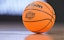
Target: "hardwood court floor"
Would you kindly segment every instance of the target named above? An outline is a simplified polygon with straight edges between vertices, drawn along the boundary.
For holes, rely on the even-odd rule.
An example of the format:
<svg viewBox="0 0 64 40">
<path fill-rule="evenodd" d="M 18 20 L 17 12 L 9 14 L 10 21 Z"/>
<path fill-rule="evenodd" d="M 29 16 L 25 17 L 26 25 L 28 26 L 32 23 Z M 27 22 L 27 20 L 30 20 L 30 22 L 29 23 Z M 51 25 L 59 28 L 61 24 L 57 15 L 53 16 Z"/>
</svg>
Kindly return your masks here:
<svg viewBox="0 0 64 40">
<path fill-rule="evenodd" d="M 1 23 L 0 24 L 0 40 L 60 40 L 64 40 L 64 24 L 62 23 L 56 23 L 52 29 L 47 33 L 40 34 L 36 34 L 29 31 L 23 26 L 24 25 L 18 22 L 3 22 Z M 49 38 L 48 36 L 49 34 Z M 48 38 L 49 39 L 47 39 L 47 38 Z"/>
</svg>

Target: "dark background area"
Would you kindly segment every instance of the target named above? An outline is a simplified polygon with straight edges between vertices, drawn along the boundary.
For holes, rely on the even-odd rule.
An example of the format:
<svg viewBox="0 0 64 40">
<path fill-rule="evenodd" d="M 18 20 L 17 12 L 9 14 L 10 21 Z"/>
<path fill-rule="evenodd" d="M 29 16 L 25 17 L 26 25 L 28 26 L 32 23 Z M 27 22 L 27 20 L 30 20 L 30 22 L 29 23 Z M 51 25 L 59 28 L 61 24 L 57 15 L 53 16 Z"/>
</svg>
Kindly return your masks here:
<svg viewBox="0 0 64 40">
<path fill-rule="evenodd" d="M 64 20 L 64 9 L 63 9 L 64 7 L 63 3 L 64 5 L 64 0 L 47 0 L 47 1 L 51 6 L 52 4 L 53 9 L 54 8 L 56 15 L 56 22 L 63 22 Z M 2 22 L 6 21 L 7 22 L 21 22 L 22 20 L 22 16 L 19 16 L 15 15 L 17 16 L 5 15 L 0 15 L 0 21 Z"/>
<path fill-rule="evenodd" d="M 0 15 L 0 22 L 21 22 L 22 20 L 22 16 L 17 16 L 5 15 Z"/>
<path fill-rule="evenodd" d="M 48 3 L 51 4 L 55 11 L 56 15 L 56 22 L 64 22 L 64 7 L 63 3 L 64 5 L 64 0 L 47 0 Z"/>
</svg>

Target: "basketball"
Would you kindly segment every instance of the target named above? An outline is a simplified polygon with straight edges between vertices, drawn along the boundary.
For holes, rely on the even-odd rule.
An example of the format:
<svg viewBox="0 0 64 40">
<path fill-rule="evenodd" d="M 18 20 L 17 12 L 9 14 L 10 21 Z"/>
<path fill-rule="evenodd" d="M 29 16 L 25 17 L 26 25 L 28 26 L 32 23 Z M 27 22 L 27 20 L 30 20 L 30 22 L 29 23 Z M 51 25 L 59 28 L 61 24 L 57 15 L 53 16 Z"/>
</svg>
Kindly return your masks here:
<svg viewBox="0 0 64 40">
<path fill-rule="evenodd" d="M 51 36 L 43 34 L 33 34 L 28 36 L 24 39 L 27 40 L 53 40 L 53 38 Z"/>
<path fill-rule="evenodd" d="M 28 5 L 27 6 L 24 11 L 22 15 L 22 18 L 24 26 L 29 30 L 33 32 L 38 33 L 48 32 L 53 26 L 55 22 L 55 14 L 54 10 L 51 5 L 45 2 L 44 2 L 37 1 L 33 2 Z"/>
</svg>

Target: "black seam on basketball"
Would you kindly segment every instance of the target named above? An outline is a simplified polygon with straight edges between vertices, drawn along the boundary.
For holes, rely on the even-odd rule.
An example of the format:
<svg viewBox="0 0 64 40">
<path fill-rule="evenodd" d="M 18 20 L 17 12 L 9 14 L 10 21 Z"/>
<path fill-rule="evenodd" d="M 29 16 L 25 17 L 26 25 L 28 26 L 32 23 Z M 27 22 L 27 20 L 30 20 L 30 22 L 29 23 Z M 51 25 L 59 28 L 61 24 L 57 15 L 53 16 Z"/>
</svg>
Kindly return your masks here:
<svg viewBox="0 0 64 40">
<path fill-rule="evenodd" d="M 53 16 L 56 14 L 52 12 L 47 5 L 41 2 L 39 2 L 43 4 L 49 9 Z M 47 26 L 37 31 L 39 31 L 44 30 L 50 23 L 50 21 Z M 53 18 L 50 19 L 53 20 Z"/>
<path fill-rule="evenodd" d="M 47 14 L 53 18 L 54 20 L 54 17 L 48 13 L 44 11 L 36 9 L 27 9 L 23 11 L 30 10 L 35 10 L 43 12 Z"/>
<path fill-rule="evenodd" d="M 52 12 L 52 16 L 54 16 L 56 14 L 54 13 L 50 10 L 48 6 L 42 2 L 38 1 L 39 2 L 45 5 L 50 11 L 51 12 Z M 52 17 L 51 20 L 53 20 Z"/>
<path fill-rule="evenodd" d="M 43 28 L 36 31 L 32 31 L 34 32 L 38 32 L 45 29 L 50 23 L 49 21 L 48 24 L 44 27 Z"/>
<path fill-rule="evenodd" d="M 26 22 L 36 22 L 40 21 L 49 20 L 52 22 L 52 20 L 48 18 L 40 20 L 30 21 L 23 21 Z"/>
<path fill-rule="evenodd" d="M 39 2 L 45 5 L 50 11 L 51 12 L 53 13 L 52 14 L 56 15 L 55 14 L 51 11 L 47 5 L 42 2 L 38 1 Z"/>
<path fill-rule="evenodd" d="M 49 22 L 45 27 L 37 31 L 43 30 L 51 23 Z"/>
</svg>

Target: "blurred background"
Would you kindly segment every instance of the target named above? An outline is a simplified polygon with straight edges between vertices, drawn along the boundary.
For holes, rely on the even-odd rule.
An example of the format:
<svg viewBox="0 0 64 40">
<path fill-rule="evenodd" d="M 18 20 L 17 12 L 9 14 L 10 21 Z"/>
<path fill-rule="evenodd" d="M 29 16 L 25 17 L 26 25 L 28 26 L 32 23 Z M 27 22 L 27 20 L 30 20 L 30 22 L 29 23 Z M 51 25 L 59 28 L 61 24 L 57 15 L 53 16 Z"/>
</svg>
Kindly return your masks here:
<svg viewBox="0 0 64 40">
<path fill-rule="evenodd" d="M 22 15 L 23 11 L 28 4 L 36 0 L 27 0 L 29 1 L 25 0 L 0 0 L 0 21 L 2 22 L 6 21 L 4 22 L 12 22 L 10 21 L 15 22 L 21 22 L 22 20 Z M 64 5 L 61 5 L 64 3 L 63 0 L 41 0 L 47 2 L 51 5 L 52 5 L 53 9 L 54 8 L 56 15 L 56 22 L 64 22 L 64 17 L 63 19 L 64 15 L 63 17 L 64 13 L 64 10 L 63 12 L 64 9 L 63 9 Z"/>
</svg>

